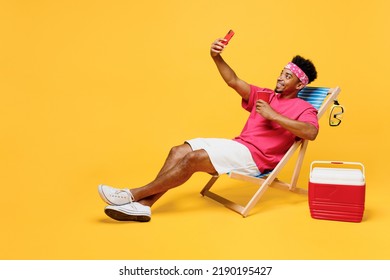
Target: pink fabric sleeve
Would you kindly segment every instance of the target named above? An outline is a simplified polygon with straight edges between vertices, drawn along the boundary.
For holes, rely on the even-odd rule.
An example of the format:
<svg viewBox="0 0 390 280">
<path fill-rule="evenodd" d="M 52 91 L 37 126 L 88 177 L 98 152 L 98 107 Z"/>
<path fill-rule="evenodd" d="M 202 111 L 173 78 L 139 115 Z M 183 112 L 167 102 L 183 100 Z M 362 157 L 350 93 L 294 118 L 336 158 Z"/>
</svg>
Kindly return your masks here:
<svg viewBox="0 0 390 280">
<path fill-rule="evenodd" d="M 318 129 L 319 129 L 319 126 L 317 114 L 318 113 L 316 109 L 310 105 L 307 109 L 303 111 L 301 115 L 299 116 L 297 120 L 300 121 L 312 124 L 313 125 Z"/>
</svg>

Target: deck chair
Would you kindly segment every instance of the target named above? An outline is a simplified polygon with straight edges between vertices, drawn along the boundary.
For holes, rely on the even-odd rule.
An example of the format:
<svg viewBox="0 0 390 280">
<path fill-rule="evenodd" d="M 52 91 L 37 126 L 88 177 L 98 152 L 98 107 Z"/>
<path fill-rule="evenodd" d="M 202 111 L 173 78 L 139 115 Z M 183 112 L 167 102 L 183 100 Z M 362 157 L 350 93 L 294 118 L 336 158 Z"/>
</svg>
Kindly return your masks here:
<svg viewBox="0 0 390 280">
<path fill-rule="evenodd" d="M 301 139 L 294 142 L 293 144 L 275 168 L 269 173 L 255 177 L 233 172 L 229 173 L 230 178 L 241 180 L 251 183 L 257 184 L 259 187 L 253 196 L 246 205 L 243 206 L 225 198 L 209 190 L 220 176 L 216 175 L 212 176 L 212 177 L 201 191 L 201 195 L 208 197 L 222 204 L 228 208 L 240 214 L 246 218 L 251 210 L 257 203 L 266 190 L 271 186 L 276 188 L 283 189 L 302 194 L 307 194 L 307 190 L 297 187 L 298 178 L 299 176 L 307 147 L 309 141 Z M 302 98 L 312 104 L 318 111 L 318 120 L 322 117 L 327 110 L 333 103 L 337 104 L 337 98 L 341 90 L 339 87 L 332 88 L 318 87 L 306 87 L 298 93 L 298 97 Z M 289 161 L 298 149 L 300 148 L 295 164 L 294 170 L 291 179 L 290 183 L 283 182 L 277 178 L 278 175 Z"/>
</svg>

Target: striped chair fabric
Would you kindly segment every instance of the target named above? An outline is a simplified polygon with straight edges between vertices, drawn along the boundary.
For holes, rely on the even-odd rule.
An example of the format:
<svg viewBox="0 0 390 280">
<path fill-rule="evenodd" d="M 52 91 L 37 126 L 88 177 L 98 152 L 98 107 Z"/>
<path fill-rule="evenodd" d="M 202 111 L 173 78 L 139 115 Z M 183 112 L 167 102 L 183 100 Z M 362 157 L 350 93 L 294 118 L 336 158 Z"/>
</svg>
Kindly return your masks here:
<svg viewBox="0 0 390 280">
<path fill-rule="evenodd" d="M 323 87 L 305 87 L 298 93 L 298 97 L 312 104 L 318 111 L 321 106 L 329 91 L 329 88 Z"/>
</svg>

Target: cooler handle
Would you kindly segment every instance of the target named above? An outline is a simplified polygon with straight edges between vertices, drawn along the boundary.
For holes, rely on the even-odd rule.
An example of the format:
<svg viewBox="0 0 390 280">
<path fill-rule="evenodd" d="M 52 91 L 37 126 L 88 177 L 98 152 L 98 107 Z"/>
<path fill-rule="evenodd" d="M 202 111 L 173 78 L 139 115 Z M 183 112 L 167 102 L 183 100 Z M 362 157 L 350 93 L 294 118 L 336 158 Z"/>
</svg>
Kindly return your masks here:
<svg viewBox="0 0 390 280">
<path fill-rule="evenodd" d="M 365 168 L 363 164 L 359 162 L 354 162 L 336 161 L 313 161 L 310 166 L 310 171 L 312 171 L 314 165 L 320 164 L 324 164 L 331 165 L 329 164 L 340 165 L 356 165 L 360 167 L 363 173 L 363 176 L 365 176 Z"/>
</svg>

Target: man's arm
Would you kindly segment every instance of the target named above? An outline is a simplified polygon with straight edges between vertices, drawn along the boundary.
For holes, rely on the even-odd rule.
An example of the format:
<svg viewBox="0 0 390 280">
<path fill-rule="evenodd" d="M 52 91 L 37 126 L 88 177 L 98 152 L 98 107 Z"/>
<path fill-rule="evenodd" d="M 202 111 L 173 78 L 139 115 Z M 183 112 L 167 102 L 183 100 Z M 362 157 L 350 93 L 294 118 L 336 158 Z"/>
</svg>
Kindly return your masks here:
<svg viewBox="0 0 390 280">
<path fill-rule="evenodd" d="M 245 101 L 249 101 L 250 89 L 250 85 L 244 81 L 239 78 L 233 70 L 224 60 L 221 55 L 221 54 L 226 46 L 221 42 L 225 39 L 216 39 L 211 46 L 210 53 L 217 67 L 220 74 L 229 87 L 233 88 Z"/>
<path fill-rule="evenodd" d="M 258 100 L 256 103 L 256 112 L 260 114 L 267 119 L 275 122 L 295 135 L 300 138 L 310 140 L 315 140 L 318 134 L 318 129 L 312 124 L 305 122 L 294 120 L 286 117 L 274 111 L 268 103 L 262 100 Z"/>
</svg>

